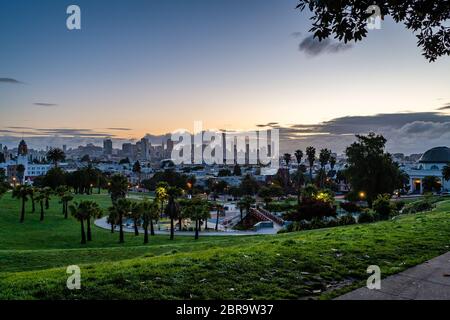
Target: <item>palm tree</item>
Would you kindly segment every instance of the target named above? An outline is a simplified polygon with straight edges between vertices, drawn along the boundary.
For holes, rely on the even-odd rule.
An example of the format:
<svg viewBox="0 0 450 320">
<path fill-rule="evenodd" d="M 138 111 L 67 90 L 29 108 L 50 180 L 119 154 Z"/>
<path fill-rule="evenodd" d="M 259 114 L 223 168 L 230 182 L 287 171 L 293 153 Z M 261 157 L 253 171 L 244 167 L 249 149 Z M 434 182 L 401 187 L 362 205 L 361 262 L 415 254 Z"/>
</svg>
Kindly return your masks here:
<svg viewBox="0 0 450 320">
<path fill-rule="evenodd" d="M 39 191 L 38 192 L 38 188 L 35 187 L 31 187 L 30 199 L 32 204 L 32 213 L 36 212 L 35 211 L 35 194 L 36 196 Z"/>
<path fill-rule="evenodd" d="M 64 151 L 59 148 L 51 148 L 47 153 L 46 158 L 47 156 L 47 160 L 51 161 L 56 169 L 57 165 L 58 167 L 58 162 L 66 160 L 65 159 L 65 155 Z"/>
<path fill-rule="evenodd" d="M 217 203 L 216 205 L 215 203 L 216 213 L 216 219 L 215 230 L 218 231 L 219 217 L 221 213 L 222 213 L 224 208 L 221 204 Z"/>
<path fill-rule="evenodd" d="M 138 185 L 142 184 L 141 183 L 141 173 L 142 169 L 139 161 L 136 161 L 134 164 L 132 169 L 133 173 L 137 174 L 138 176 Z"/>
<path fill-rule="evenodd" d="M 168 196 L 168 203 L 166 209 L 166 213 L 169 217 L 170 219 L 170 240 L 174 240 L 174 220 L 177 219 L 180 213 L 180 209 L 179 205 L 176 200 L 176 199 L 180 194 L 181 193 L 179 188 L 175 187 L 170 187 L 167 192 Z"/>
<path fill-rule="evenodd" d="M 68 217 L 68 203 L 74 199 L 74 197 L 70 192 L 66 192 L 61 198 L 61 200 L 63 204 L 63 210 L 64 218 L 67 219 Z"/>
<path fill-rule="evenodd" d="M 159 216 L 159 207 L 156 201 L 150 201 L 147 199 L 143 199 L 145 200 L 141 203 L 142 209 L 142 215 L 144 234 L 144 244 L 148 244 L 148 227 L 150 224 L 150 232 L 153 237 L 154 233 L 153 219 L 157 219 Z"/>
<path fill-rule="evenodd" d="M 29 186 L 23 185 L 19 185 L 13 189 L 12 196 L 14 198 L 19 199 L 22 201 L 20 218 L 20 222 L 23 223 L 25 216 L 25 204 L 29 197 L 31 193 L 31 189 Z"/>
<path fill-rule="evenodd" d="M 245 210 L 246 206 L 244 199 L 241 199 L 237 204 L 238 208 L 239 206 L 240 214 L 240 221 L 244 220 L 243 219 L 243 211 Z"/>
<path fill-rule="evenodd" d="M 81 203 L 73 203 L 75 204 L 69 206 L 70 212 L 71 210 L 71 215 L 77 219 L 80 222 L 81 226 L 81 244 L 86 244 L 86 234 L 84 226 L 84 221 L 87 217 L 88 213 L 88 204 L 84 201 L 79 202 Z"/>
<path fill-rule="evenodd" d="M 96 202 L 92 201 L 84 201 L 86 208 L 86 212 L 87 232 L 87 239 L 88 241 L 92 241 L 91 227 L 91 219 L 96 219 L 101 217 L 102 215 L 102 210 L 98 204 Z"/>
<path fill-rule="evenodd" d="M 167 189 L 168 191 L 169 185 L 165 182 L 159 182 L 156 187 L 155 191 L 156 199 L 159 203 L 160 201 L 161 209 L 161 217 L 162 217 L 164 210 L 164 203 L 168 198 Z"/>
<path fill-rule="evenodd" d="M 40 191 L 43 193 L 44 197 L 45 205 L 45 209 L 49 210 L 49 202 L 51 198 L 52 193 L 53 195 L 53 190 L 49 187 L 45 187 Z"/>
<path fill-rule="evenodd" d="M 128 181 L 126 177 L 120 174 L 116 174 L 114 175 L 113 175 L 110 181 L 109 186 L 110 193 L 113 204 L 123 197 L 124 199 L 128 190 Z"/>
<path fill-rule="evenodd" d="M 204 201 L 200 201 L 199 203 L 192 206 L 193 210 L 190 213 L 191 219 L 195 221 L 195 239 L 196 241 L 199 237 L 199 233 L 201 220 L 205 220 L 209 218 L 210 216 L 209 206 L 208 204 L 203 202 Z"/>
<path fill-rule="evenodd" d="M 24 165 L 22 164 L 18 164 L 16 167 L 17 176 L 21 185 L 22 184 L 24 183 L 24 174 L 26 169 Z"/>
<path fill-rule="evenodd" d="M 107 208 L 109 213 L 106 220 L 108 224 L 110 224 L 111 229 L 111 233 L 114 233 L 115 225 L 116 225 L 118 220 L 118 216 L 117 212 L 114 207 Z"/>
<path fill-rule="evenodd" d="M 123 221 L 123 218 L 129 216 L 131 211 L 131 204 L 132 204 L 130 200 L 122 198 L 119 198 L 111 208 L 109 208 L 109 212 L 114 211 L 117 216 L 117 222 L 119 225 L 119 229 L 120 233 L 119 238 L 119 243 L 124 243 Z"/>
<path fill-rule="evenodd" d="M 298 186 L 297 194 L 298 204 L 300 204 L 301 183 L 301 174 L 300 169 L 301 163 L 303 156 L 303 151 L 301 150 L 296 150 L 294 154 L 297 162 L 297 188 Z"/>
<path fill-rule="evenodd" d="M 315 159 L 315 155 L 316 151 L 314 147 L 310 146 L 306 148 L 306 152 L 309 165 L 310 179 L 311 182 L 312 180 L 312 170 L 314 163 Z"/>
<path fill-rule="evenodd" d="M 38 193 L 37 191 L 34 197 L 36 202 L 37 201 L 39 203 L 40 207 L 40 221 L 43 221 L 44 219 L 44 206 L 45 196 L 43 192 L 39 191 Z"/>
<path fill-rule="evenodd" d="M 139 235 L 138 225 L 141 218 L 142 212 L 142 206 L 139 204 L 141 203 L 133 202 L 131 206 L 131 213 L 130 215 L 133 220 L 135 237 Z"/>
<path fill-rule="evenodd" d="M 450 164 L 447 165 L 443 168 L 442 173 L 444 180 L 449 181 L 450 179 Z"/>
<path fill-rule="evenodd" d="M 65 214 L 65 204 L 62 200 L 62 198 L 65 194 L 67 190 L 67 187 L 65 186 L 58 186 L 55 190 L 55 195 L 59 196 L 60 198 L 60 202 L 62 205 L 62 212 L 64 216 Z"/>
<path fill-rule="evenodd" d="M 326 171 L 325 167 L 328 163 L 331 157 L 331 151 L 327 149 L 321 149 L 320 152 L 319 156 L 319 160 L 321 167 L 321 171 L 322 171 L 320 183 L 321 188 L 323 188 L 325 180 L 324 182 L 324 180 L 326 175 Z"/>
</svg>

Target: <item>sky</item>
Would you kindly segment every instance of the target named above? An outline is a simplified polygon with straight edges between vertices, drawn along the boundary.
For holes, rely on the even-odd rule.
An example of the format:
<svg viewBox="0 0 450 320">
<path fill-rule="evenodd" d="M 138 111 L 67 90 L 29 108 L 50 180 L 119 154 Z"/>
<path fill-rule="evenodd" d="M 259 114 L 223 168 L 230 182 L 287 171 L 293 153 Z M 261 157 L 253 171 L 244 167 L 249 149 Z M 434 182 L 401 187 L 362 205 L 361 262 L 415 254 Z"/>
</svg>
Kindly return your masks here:
<svg viewBox="0 0 450 320">
<path fill-rule="evenodd" d="M 315 143 L 319 147 L 334 147 L 342 151 L 357 132 L 380 131 L 393 139 L 388 145 L 393 152 L 422 152 L 436 144 L 449 145 L 450 103 L 450 57 L 444 57 L 431 64 L 422 56 L 414 35 L 401 24 L 396 24 L 388 17 L 383 21 L 381 30 L 371 30 L 363 42 L 346 46 L 338 45 L 333 40 L 319 44 L 311 39 L 309 13 L 296 11 L 297 0 L 41 0 L 0 0 L 0 143 L 15 144 L 19 138 L 25 137 L 36 147 L 51 143 L 71 143 L 98 142 L 107 135 L 121 141 L 125 139 L 138 139 L 148 133 L 156 136 L 182 128 L 192 130 L 194 121 L 202 121 L 205 129 L 245 130 L 264 127 L 269 123 L 281 129 L 286 142 L 293 147 Z M 76 3 L 81 9 L 81 30 L 67 30 L 66 25 L 66 7 Z M 334 132 L 335 124 L 343 126 L 345 132 Z M 392 115 L 403 119 L 400 124 L 392 120 Z"/>
</svg>

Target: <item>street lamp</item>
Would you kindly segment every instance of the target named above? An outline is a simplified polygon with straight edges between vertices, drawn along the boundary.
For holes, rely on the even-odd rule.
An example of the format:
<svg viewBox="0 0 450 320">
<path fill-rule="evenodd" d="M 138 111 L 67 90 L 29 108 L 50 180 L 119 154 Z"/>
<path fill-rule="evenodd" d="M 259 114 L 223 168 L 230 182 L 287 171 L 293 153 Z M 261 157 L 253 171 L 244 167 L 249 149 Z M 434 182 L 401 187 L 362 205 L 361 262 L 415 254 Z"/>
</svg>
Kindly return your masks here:
<svg viewBox="0 0 450 320">
<path fill-rule="evenodd" d="M 361 200 L 364 200 L 366 197 L 366 193 L 364 191 L 360 191 L 362 192 L 359 192 L 359 196 Z"/>
</svg>

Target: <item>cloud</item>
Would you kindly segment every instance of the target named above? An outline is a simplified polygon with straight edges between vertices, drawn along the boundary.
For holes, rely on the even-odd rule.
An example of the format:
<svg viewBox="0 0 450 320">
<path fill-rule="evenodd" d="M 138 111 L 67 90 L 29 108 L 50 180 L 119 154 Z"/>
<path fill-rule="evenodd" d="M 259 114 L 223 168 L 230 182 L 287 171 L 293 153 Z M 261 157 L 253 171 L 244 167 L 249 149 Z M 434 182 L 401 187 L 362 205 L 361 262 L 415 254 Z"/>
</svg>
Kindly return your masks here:
<svg viewBox="0 0 450 320">
<path fill-rule="evenodd" d="M 302 32 L 293 32 L 291 35 L 296 38 L 298 38 L 302 36 Z"/>
<path fill-rule="evenodd" d="M 270 122 L 266 124 L 257 124 L 256 126 L 261 128 L 266 127 L 270 127 L 274 128 L 279 126 L 279 123 L 277 122 Z"/>
<path fill-rule="evenodd" d="M 33 105 L 38 106 L 47 107 L 58 106 L 58 104 L 50 103 L 46 103 L 36 102 L 38 103 L 33 103 Z"/>
<path fill-rule="evenodd" d="M 305 37 L 299 46 L 299 50 L 307 55 L 312 57 L 317 56 L 323 54 L 330 54 L 348 50 L 348 49 L 352 48 L 352 45 L 336 42 L 329 39 L 324 39 L 320 41 L 312 36 Z"/>
<path fill-rule="evenodd" d="M 0 83 L 17 84 L 22 84 L 24 83 L 20 81 L 12 78 L 0 78 Z"/>
<path fill-rule="evenodd" d="M 449 103 L 444 106 L 437 109 L 437 110 L 441 111 L 450 110 L 450 103 Z"/>
<path fill-rule="evenodd" d="M 119 131 L 130 131 L 133 129 L 129 128 L 113 127 L 111 128 L 106 128 L 106 130 Z"/>
</svg>

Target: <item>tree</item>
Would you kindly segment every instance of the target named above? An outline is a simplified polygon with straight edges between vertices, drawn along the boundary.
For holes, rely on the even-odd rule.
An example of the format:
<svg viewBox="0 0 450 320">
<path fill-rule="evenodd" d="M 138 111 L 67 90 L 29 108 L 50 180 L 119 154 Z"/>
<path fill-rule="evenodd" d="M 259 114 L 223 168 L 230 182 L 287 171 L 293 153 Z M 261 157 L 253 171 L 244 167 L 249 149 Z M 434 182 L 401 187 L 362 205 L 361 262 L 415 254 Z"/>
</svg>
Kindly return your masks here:
<svg viewBox="0 0 450 320">
<path fill-rule="evenodd" d="M 301 150 L 296 150 L 294 154 L 297 162 L 297 197 L 298 205 L 300 202 L 301 187 L 302 185 L 301 180 L 302 176 L 300 168 L 303 156 L 303 151 Z"/>
<path fill-rule="evenodd" d="M 306 152 L 309 165 L 310 181 L 312 181 L 312 171 L 315 160 L 315 155 L 316 151 L 314 147 L 310 146 L 306 148 Z"/>
<path fill-rule="evenodd" d="M 23 184 L 24 182 L 24 174 L 26 169 L 24 165 L 23 164 L 19 164 L 16 166 L 16 170 L 18 178 L 20 183 Z"/>
<path fill-rule="evenodd" d="M 139 161 L 136 161 L 134 164 L 132 169 L 133 173 L 137 174 L 138 176 L 138 185 L 142 184 L 141 183 L 141 174 L 142 170 L 141 165 Z"/>
<path fill-rule="evenodd" d="M 348 167 L 345 174 L 353 190 L 353 193 L 364 194 L 370 208 L 378 195 L 383 194 L 392 194 L 394 190 L 402 187 L 402 181 L 401 172 L 396 164 L 392 159 L 391 155 L 384 152 L 386 140 L 383 136 L 372 133 L 366 136 L 362 135 L 356 135 L 357 141 L 350 145 L 345 152 L 347 157 Z"/>
<path fill-rule="evenodd" d="M 92 241 L 91 227 L 91 219 L 95 220 L 96 219 L 100 218 L 102 215 L 102 210 L 96 202 L 92 201 L 84 201 L 87 209 L 86 217 L 87 233 L 87 239 L 88 241 Z"/>
<path fill-rule="evenodd" d="M 306 8 L 313 12 L 311 31 L 319 41 L 332 37 L 346 43 L 350 41 L 358 42 L 367 36 L 367 19 L 373 14 L 373 10 L 367 9 L 375 3 L 380 9 L 382 16 L 390 15 L 396 23 L 403 22 L 407 28 L 415 34 L 418 40 L 417 45 L 422 48 L 424 57 L 433 63 L 439 56 L 450 55 L 450 27 L 446 24 L 450 18 L 450 7 L 448 1 L 424 0 L 420 1 L 412 0 L 401 1 L 391 0 L 363 0 L 359 1 L 345 0 L 340 1 L 326 0 L 321 1 L 313 0 L 300 0 L 297 8 L 302 11 Z"/>
<path fill-rule="evenodd" d="M 116 201 L 117 203 L 118 199 L 125 198 L 126 194 L 128 190 L 128 181 L 126 177 L 120 174 L 116 174 L 114 175 L 113 175 L 110 181 L 109 188 L 111 199 L 114 204 Z"/>
<path fill-rule="evenodd" d="M 233 169 L 233 175 L 236 176 L 241 176 L 242 174 L 241 169 L 239 165 L 240 164 L 235 164 L 234 168 Z"/>
<path fill-rule="evenodd" d="M 243 195 L 252 196 L 256 194 L 258 192 L 259 186 L 257 182 L 253 177 L 248 174 L 242 179 L 240 186 L 243 194 Z"/>
<path fill-rule="evenodd" d="M 21 206 L 20 222 L 22 223 L 24 222 L 25 214 L 25 204 L 28 200 L 31 193 L 31 189 L 29 186 L 23 185 L 19 185 L 14 188 L 12 193 L 12 197 L 21 200 L 22 205 Z"/>
<path fill-rule="evenodd" d="M 441 188 L 441 184 L 438 178 L 434 176 L 425 176 L 422 181 L 423 189 L 424 193 L 433 192 L 439 192 Z"/>
<path fill-rule="evenodd" d="M 327 149 L 322 149 L 321 151 L 320 149 L 319 160 L 321 167 L 321 171 L 322 169 L 323 173 L 321 177 L 320 184 L 321 188 L 325 187 L 324 186 L 324 180 L 326 176 L 326 171 L 325 167 L 328 163 L 331 157 L 331 151 Z"/>
<path fill-rule="evenodd" d="M 234 201 L 235 199 L 239 199 L 243 194 L 242 193 L 242 189 L 236 186 L 231 186 L 229 189 L 229 194 L 233 197 Z"/>
<path fill-rule="evenodd" d="M 45 207 L 48 211 L 49 207 L 49 202 L 51 199 L 52 194 L 53 196 L 53 192 L 51 188 L 49 187 L 43 187 L 40 192 L 43 193 L 44 197 Z"/>
<path fill-rule="evenodd" d="M 164 202 L 168 199 L 168 195 L 167 191 L 169 187 L 167 183 L 165 182 L 159 182 L 157 186 L 155 192 L 156 198 L 155 200 L 159 202 L 161 207 L 161 217 L 162 217 L 164 210 Z"/>
<path fill-rule="evenodd" d="M 241 208 L 241 207 L 246 211 L 246 215 L 248 215 L 250 211 L 252 204 L 256 203 L 254 198 L 249 196 L 246 196 L 240 200 L 238 204 L 239 207 Z M 241 213 L 241 221 L 242 219 L 242 211 Z"/>
<path fill-rule="evenodd" d="M 83 200 L 79 203 L 73 203 L 75 204 L 69 206 L 69 210 L 71 211 L 71 215 L 77 220 L 80 222 L 81 228 L 81 244 L 86 244 L 86 234 L 84 226 L 84 220 L 86 219 L 87 215 L 86 205 Z"/>
<path fill-rule="evenodd" d="M 144 244 L 148 244 L 148 227 L 150 224 L 150 231 L 152 236 L 155 235 L 154 230 L 153 220 L 154 220 L 158 219 L 159 215 L 159 207 L 156 201 L 150 201 L 147 199 L 143 199 L 145 200 L 141 203 L 142 209 L 142 217 L 144 233 Z"/>
<path fill-rule="evenodd" d="M 139 235 L 138 225 L 141 218 L 142 212 L 142 207 L 140 203 L 134 202 L 133 202 L 131 206 L 130 217 L 131 217 L 133 221 L 135 237 Z"/>
<path fill-rule="evenodd" d="M 40 221 L 43 221 L 44 219 L 44 206 L 45 196 L 43 192 L 41 192 L 42 188 L 40 191 L 36 192 L 34 197 L 35 201 L 37 201 L 40 207 Z"/>
<path fill-rule="evenodd" d="M 49 187 L 55 190 L 56 189 L 60 186 L 66 185 L 66 180 L 67 176 L 65 172 L 60 168 L 58 167 L 54 167 L 49 170 L 45 175 L 41 184 L 40 187 Z"/>
<path fill-rule="evenodd" d="M 444 180 L 449 181 L 450 179 L 450 164 L 448 165 L 447 165 L 443 168 L 442 172 L 443 178 Z"/>
<path fill-rule="evenodd" d="M 65 159 L 65 153 L 59 148 L 52 148 L 47 152 L 46 156 L 47 160 L 52 162 L 55 168 L 57 168 L 58 164 L 58 162 L 66 160 Z"/>
<path fill-rule="evenodd" d="M 224 208 L 223 205 L 222 205 L 218 203 L 217 202 L 214 206 L 216 210 L 216 216 L 215 231 L 218 231 L 219 218 L 221 213 L 223 213 Z"/>
<path fill-rule="evenodd" d="M 80 162 L 82 162 L 89 163 L 90 161 L 90 156 L 87 154 L 83 156 L 80 160 Z"/>
<path fill-rule="evenodd" d="M 181 195 L 181 191 L 179 188 L 175 187 L 170 187 L 167 191 L 168 197 L 168 203 L 166 209 L 166 213 L 167 215 L 170 219 L 170 240 L 174 240 L 174 220 L 177 219 L 180 213 L 180 209 L 179 205 L 175 199 Z"/>
<path fill-rule="evenodd" d="M 131 211 L 131 204 L 132 204 L 130 200 L 123 198 L 119 198 L 114 202 L 112 207 L 108 208 L 109 214 L 111 216 L 113 216 L 117 217 L 117 223 L 119 226 L 119 243 L 124 243 L 123 219 L 123 218 L 128 216 L 130 216 L 129 215 Z"/>
<path fill-rule="evenodd" d="M 111 233 L 114 233 L 115 227 L 115 226 L 118 222 L 118 214 L 114 207 L 109 207 L 108 210 L 108 215 L 106 220 L 109 225 L 110 223 L 110 227 Z"/>
<path fill-rule="evenodd" d="M 373 208 L 375 212 L 379 214 L 380 218 L 384 220 L 389 218 L 391 211 L 392 213 L 392 208 L 390 200 L 391 196 L 390 194 L 385 194 L 381 195 L 382 194 L 378 195 L 377 196 L 373 203 Z"/>
</svg>

